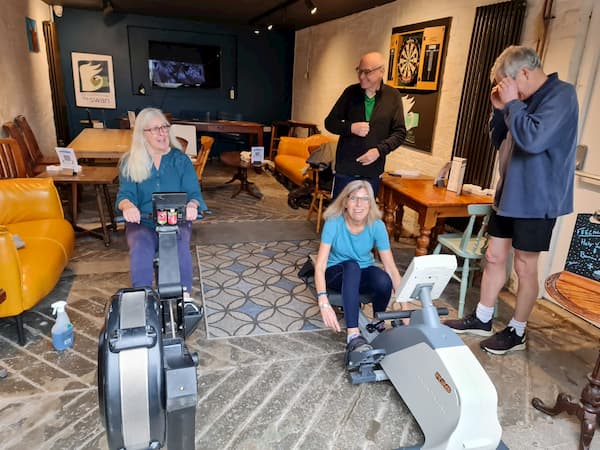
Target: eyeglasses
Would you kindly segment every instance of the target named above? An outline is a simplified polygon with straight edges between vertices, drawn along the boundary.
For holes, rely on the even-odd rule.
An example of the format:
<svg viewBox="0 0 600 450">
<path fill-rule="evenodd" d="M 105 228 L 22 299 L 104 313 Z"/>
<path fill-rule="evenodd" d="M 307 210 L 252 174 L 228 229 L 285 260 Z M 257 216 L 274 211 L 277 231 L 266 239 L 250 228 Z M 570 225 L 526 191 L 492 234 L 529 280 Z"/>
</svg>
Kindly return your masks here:
<svg viewBox="0 0 600 450">
<path fill-rule="evenodd" d="M 358 76 L 363 75 L 368 76 L 372 73 L 382 68 L 384 66 L 380 65 L 372 69 L 361 69 L 358 67 L 355 68 L 356 72 Z"/>
<path fill-rule="evenodd" d="M 349 201 L 353 202 L 354 203 L 358 203 L 362 202 L 365 203 L 369 203 L 370 199 L 368 196 L 357 196 L 353 195 L 349 197 Z"/>
<path fill-rule="evenodd" d="M 170 125 L 163 125 L 161 126 L 145 129 L 142 131 L 150 132 L 152 135 L 157 136 L 161 134 L 167 134 L 170 128 Z"/>
</svg>

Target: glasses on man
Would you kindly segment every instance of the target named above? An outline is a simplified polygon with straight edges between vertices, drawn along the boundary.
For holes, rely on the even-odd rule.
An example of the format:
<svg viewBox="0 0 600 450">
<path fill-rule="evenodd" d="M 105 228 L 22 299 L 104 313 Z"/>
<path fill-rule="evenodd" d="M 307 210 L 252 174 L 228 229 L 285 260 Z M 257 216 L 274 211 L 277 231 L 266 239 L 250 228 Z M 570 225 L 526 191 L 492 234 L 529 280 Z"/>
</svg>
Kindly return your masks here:
<svg viewBox="0 0 600 450">
<path fill-rule="evenodd" d="M 357 204 L 362 202 L 363 203 L 369 203 L 370 198 L 367 196 L 360 196 L 352 195 L 349 197 L 349 201 Z"/>
<path fill-rule="evenodd" d="M 167 134 L 170 128 L 170 125 L 164 125 L 145 129 L 143 131 L 150 132 L 152 135 L 157 136 L 161 134 Z"/>
<path fill-rule="evenodd" d="M 372 73 L 382 68 L 383 66 L 381 65 L 371 69 L 362 69 L 358 67 L 355 68 L 357 75 L 359 76 L 363 75 L 368 76 Z"/>
</svg>

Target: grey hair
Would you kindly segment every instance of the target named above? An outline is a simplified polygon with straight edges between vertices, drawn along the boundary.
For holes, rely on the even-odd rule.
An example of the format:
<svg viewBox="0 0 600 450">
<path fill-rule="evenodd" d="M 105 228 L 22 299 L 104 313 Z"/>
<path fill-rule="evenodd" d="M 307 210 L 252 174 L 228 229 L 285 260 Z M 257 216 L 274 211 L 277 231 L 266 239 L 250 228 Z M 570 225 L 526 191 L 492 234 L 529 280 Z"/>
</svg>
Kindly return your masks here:
<svg viewBox="0 0 600 450">
<path fill-rule="evenodd" d="M 162 111 L 156 108 L 145 108 L 137 115 L 133 132 L 130 150 L 121 158 L 120 165 L 122 171 L 125 176 L 130 178 L 135 182 L 142 182 L 150 177 L 153 162 L 147 148 L 146 138 L 144 135 L 144 131 L 149 121 L 156 117 L 160 118 L 163 123 L 170 124 Z M 179 148 L 179 145 L 174 137 L 172 130 L 169 130 L 169 138 L 171 147 L 175 147 Z"/>
<path fill-rule="evenodd" d="M 351 195 L 355 192 L 361 189 L 365 189 L 367 191 L 369 198 L 369 209 L 367 217 L 367 223 L 370 224 L 381 218 L 382 214 L 376 203 L 372 186 L 367 180 L 354 180 L 349 183 L 329 206 L 326 210 L 323 215 L 324 220 L 343 215 L 346 209 L 346 205 Z"/>
<path fill-rule="evenodd" d="M 496 76 L 515 78 L 520 70 L 526 68 L 531 70 L 536 69 L 541 67 L 541 61 L 539 56 L 535 50 L 529 47 L 512 45 L 506 48 L 497 58 L 490 71 L 490 80 L 494 83 Z"/>
</svg>

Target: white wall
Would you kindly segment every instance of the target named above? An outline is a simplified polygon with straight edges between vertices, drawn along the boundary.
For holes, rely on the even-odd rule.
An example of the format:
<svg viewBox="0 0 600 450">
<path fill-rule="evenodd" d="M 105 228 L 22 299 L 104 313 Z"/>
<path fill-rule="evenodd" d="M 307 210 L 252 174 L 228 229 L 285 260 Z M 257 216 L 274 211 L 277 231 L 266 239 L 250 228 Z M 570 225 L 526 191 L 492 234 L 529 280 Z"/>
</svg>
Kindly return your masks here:
<svg viewBox="0 0 600 450">
<path fill-rule="evenodd" d="M 48 5 L 39 0 L 10 0 L 2 3 L 2 14 L 0 14 L 0 71 L 2 78 L 0 85 L 0 123 L 13 120 L 15 116 L 22 114 L 26 117 L 35 134 L 41 149 L 45 154 L 52 154 L 56 145 L 56 137 L 51 99 L 48 67 L 42 25 L 42 21 L 50 19 L 50 10 Z M 26 32 L 25 17 L 36 20 L 40 51 L 36 53 L 29 51 Z"/>
</svg>

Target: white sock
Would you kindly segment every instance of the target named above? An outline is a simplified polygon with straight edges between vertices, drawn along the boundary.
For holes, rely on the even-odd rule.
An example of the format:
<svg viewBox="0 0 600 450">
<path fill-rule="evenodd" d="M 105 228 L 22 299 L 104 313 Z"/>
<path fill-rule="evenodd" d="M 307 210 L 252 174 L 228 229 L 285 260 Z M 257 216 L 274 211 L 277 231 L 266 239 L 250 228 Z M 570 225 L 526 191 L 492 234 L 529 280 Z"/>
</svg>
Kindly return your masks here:
<svg viewBox="0 0 600 450">
<path fill-rule="evenodd" d="M 476 316 L 481 322 L 486 323 L 490 321 L 492 319 L 494 311 L 494 307 L 489 307 L 484 305 L 480 303 L 478 303 L 476 311 Z"/>
<path fill-rule="evenodd" d="M 517 335 L 521 337 L 524 335 L 525 330 L 527 323 L 528 322 L 522 322 L 516 321 L 513 317 L 509 323 L 508 326 L 514 328 Z"/>
</svg>

